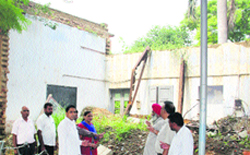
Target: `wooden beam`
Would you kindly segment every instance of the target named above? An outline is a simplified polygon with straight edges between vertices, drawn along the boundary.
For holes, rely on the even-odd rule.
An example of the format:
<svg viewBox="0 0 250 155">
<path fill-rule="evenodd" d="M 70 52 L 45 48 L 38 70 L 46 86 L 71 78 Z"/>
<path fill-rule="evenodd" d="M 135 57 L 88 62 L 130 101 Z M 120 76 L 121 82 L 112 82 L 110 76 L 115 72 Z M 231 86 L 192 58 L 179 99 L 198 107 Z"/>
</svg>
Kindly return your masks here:
<svg viewBox="0 0 250 155">
<path fill-rule="evenodd" d="M 147 47 L 137 62 L 135 66 L 132 70 L 131 78 L 130 89 L 129 102 L 124 113 L 124 114 L 129 115 L 129 113 L 135 100 L 137 93 L 139 89 L 140 84 L 144 70 L 146 63 L 148 55 L 148 53 L 152 50 L 148 47 Z M 138 83 L 137 83 L 135 92 L 133 94 L 135 84 L 136 76 L 136 69 L 138 68 L 142 61 L 143 61 L 143 63 L 140 75 L 138 81 Z"/>
<path fill-rule="evenodd" d="M 182 58 L 182 61 L 180 66 L 180 70 L 179 85 L 179 90 L 178 103 L 178 107 L 177 111 L 182 114 L 183 106 L 183 99 L 184 93 L 185 77 L 185 62 Z"/>
</svg>

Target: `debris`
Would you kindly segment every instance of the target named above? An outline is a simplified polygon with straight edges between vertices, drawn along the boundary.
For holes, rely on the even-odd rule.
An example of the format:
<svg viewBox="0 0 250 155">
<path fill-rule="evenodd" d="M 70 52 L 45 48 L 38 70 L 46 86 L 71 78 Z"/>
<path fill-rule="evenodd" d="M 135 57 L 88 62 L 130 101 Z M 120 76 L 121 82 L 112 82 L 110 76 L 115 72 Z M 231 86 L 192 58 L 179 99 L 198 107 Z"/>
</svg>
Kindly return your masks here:
<svg viewBox="0 0 250 155">
<path fill-rule="evenodd" d="M 247 116 L 243 117 L 235 117 L 229 116 L 224 118 L 223 118 L 215 122 L 213 126 L 211 126 L 207 127 L 206 140 L 206 154 L 211 154 L 222 155 L 226 154 L 237 155 L 242 155 L 243 150 L 249 150 L 250 148 L 250 135 L 248 132 L 250 128 L 250 124 L 249 122 L 250 120 Z M 196 127 L 200 126 L 198 121 L 190 121 L 185 125 L 192 131 L 194 138 L 194 143 L 195 149 L 198 149 L 198 147 L 199 129 Z"/>
<path fill-rule="evenodd" d="M 217 135 L 217 132 L 215 130 L 214 132 L 210 131 L 205 134 L 209 137 L 213 137 Z"/>
<path fill-rule="evenodd" d="M 99 145 L 97 149 L 98 153 L 98 155 L 112 155 L 113 154 L 112 150 L 107 147 L 103 146 L 104 145 Z"/>
<path fill-rule="evenodd" d="M 113 150 L 113 155 L 130 155 L 128 154 L 135 155 L 139 155 L 143 154 L 143 152 L 146 140 L 148 133 L 149 132 L 138 130 L 139 129 L 131 131 L 131 133 L 129 137 L 124 139 L 124 140 L 119 141 L 115 140 L 115 136 L 110 136 L 110 137 L 109 141 L 103 142 L 101 143 L 105 146 Z M 112 139 L 114 140 L 111 140 Z"/>
<path fill-rule="evenodd" d="M 247 130 L 245 130 L 241 132 L 240 131 L 239 136 L 242 138 L 246 138 L 248 135 Z"/>
</svg>

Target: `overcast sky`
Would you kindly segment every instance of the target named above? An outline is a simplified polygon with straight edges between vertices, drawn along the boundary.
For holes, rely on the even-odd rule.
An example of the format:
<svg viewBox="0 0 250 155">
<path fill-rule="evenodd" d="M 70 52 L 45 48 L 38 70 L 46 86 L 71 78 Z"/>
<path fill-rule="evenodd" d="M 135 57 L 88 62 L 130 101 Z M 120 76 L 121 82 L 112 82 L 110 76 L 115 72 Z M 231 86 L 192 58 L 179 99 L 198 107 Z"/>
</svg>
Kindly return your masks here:
<svg viewBox="0 0 250 155">
<path fill-rule="evenodd" d="M 119 42 L 119 38 L 122 37 L 127 45 L 129 45 L 135 40 L 145 35 L 153 26 L 158 25 L 164 26 L 165 25 L 179 25 L 179 23 L 184 17 L 184 13 L 186 12 L 188 4 L 188 0 L 125 0 L 127 1 L 121 0 L 32 0 L 32 1 L 43 4 L 51 3 L 50 7 L 82 18 L 97 23 L 104 23 L 108 24 L 109 32 L 116 36 L 111 39 L 112 43 L 112 53 L 121 53 L 121 48 L 122 44 Z"/>
</svg>

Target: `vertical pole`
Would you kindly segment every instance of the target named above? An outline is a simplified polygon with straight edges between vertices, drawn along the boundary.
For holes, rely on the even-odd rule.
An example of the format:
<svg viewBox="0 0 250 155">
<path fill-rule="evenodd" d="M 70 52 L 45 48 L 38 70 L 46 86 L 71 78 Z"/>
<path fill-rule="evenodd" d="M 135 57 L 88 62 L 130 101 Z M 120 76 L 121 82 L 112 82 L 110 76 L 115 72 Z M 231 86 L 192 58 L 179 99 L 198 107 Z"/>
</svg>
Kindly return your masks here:
<svg viewBox="0 0 250 155">
<path fill-rule="evenodd" d="M 4 141 L 0 141 L 0 155 L 2 155 L 3 151 Z"/>
<path fill-rule="evenodd" d="M 183 108 L 183 99 L 184 93 L 185 77 L 185 62 L 182 57 L 180 68 L 180 72 L 179 83 L 179 90 L 178 103 L 178 107 L 177 111 L 182 114 L 183 110 L 182 112 Z"/>
<path fill-rule="evenodd" d="M 123 115 L 124 111 L 125 111 L 124 106 L 124 90 L 122 90 L 120 94 L 120 115 Z"/>
<path fill-rule="evenodd" d="M 207 96 L 207 0 L 201 0 L 201 55 L 200 62 L 201 68 L 200 73 L 201 71 L 200 88 L 200 118 L 199 137 L 199 155 L 205 155 L 206 134 L 206 116 Z"/>
</svg>

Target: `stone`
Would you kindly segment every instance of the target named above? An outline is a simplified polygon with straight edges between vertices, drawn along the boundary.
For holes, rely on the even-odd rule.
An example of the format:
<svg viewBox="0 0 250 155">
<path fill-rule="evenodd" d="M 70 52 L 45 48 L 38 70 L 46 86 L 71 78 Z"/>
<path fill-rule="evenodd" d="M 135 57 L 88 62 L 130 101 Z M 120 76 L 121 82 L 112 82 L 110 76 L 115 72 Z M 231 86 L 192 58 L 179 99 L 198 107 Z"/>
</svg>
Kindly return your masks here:
<svg viewBox="0 0 250 155">
<path fill-rule="evenodd" d="M 214 132 L 210 131 L 206 133 L 208 135 L 206 136 L 213 137 L 217 135 L 216 131 Z"/>
<path fill-rule="evenodd" d="M 98 155 L 112 155 L 113 154 L 112 150 L 102 145 L 99 145 L 97 149 L 98 153 Z"/>
<path fill-rule="evenodd" d="M 239 136 L 242 138 L 244 138 L 248 136 L 247 130 L 243 130 L 243 131 L 239 133 Z"/>
</svg>

